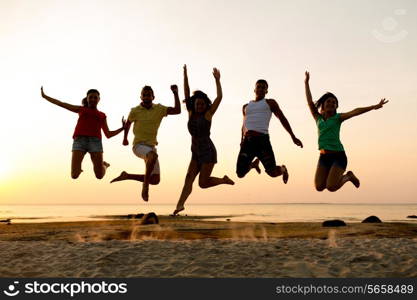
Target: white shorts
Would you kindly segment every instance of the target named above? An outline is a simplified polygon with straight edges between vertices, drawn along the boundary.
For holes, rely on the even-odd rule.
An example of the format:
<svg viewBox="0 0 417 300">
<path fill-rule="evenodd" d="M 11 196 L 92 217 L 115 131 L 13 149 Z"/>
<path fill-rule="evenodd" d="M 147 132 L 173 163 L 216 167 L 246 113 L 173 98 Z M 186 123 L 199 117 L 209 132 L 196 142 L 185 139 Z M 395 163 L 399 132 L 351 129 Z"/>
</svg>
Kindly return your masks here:
<svg viewBox="0 0 417 300">
<path fill-rule="evenodd" d="M 139 157 L 140 158 L 145 159 L 148 153 L 152 151 L 156 153 L 157 153 L 156 147 L 144 144 L 136 144 L 132 149 L 135 155 Z M 159 160 L 157 157 L 153 170 L 152 169 L 151 175 L 159 175 L 160 173 L 160 169 Z"/>
</svg>

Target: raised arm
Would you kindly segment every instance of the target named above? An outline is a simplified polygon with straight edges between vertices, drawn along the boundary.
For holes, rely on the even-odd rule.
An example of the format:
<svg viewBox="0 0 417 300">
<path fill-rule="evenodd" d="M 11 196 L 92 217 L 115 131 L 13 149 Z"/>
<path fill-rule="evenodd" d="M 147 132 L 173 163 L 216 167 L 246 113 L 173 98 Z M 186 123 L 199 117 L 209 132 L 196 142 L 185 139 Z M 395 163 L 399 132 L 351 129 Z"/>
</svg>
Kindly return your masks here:
<svg viewBox="0 0 417 300">
<path fill-rule="evenodd" d="M 278 104 L 275 100 L 271 99 L 266 100 L 271 109 L 271 110 L 274 114 L 280 121 L 283 126 L 290 135 L 294 143 L 298 146 L 303 147 L 302 142 L 295 136 L 289 123 L 287 119 L 281 110 Z"/>
<path fill-rule="evenodd" d="M 311 93 L 309 83 L 310 75 L 308 71 L 306 71 L 305 74 L 305 90 L 307 102 L 311 113 L 314 119 L 317 120 L 319 113 L 317 110 L 317 109 L 314 104 Z"/>
<path fill-rule="evenodd" d="M 186 107 L 189 112 L 193 109 L 191 107 L 190 94 L 190 90 L 188 78 L 187 65 L 184 65 L 183 68 L 183 76 L 184 92 L 185 98 L 183 101 L 186 105 Z"/>
<path fill-rule="evenodd" d="M 175 105 L 174 107 L 168 107 L 167 111 L 167 115 L 174 115 L 179 114 L 181 113 L 181 109 L 180 102 L 178 94 L 178 89 L 177 85 L 171 85 L 171 89 L 174 95 Z"/>
<path fill-rule="evenodd" d="M 81 106 L 72 105 L 58 100 L 53 98 L 46 95 L 43 90 L 43 85 L 41 88 L 41 96 L 48 101 L 54 104 L 59 106 L 76 113 L 80 110 Z"/>
<path fill-rule="evenodd" d="M 218 69 L 214 68 L 213 69 L 213 75 L 215 79 L 216 85 L 217 95 L 215 99 L 208 112 L 210 116 L 208 117 L 212 117 L 215 113 L 223 97 L 221 84 L 220 79 L 220 72 Z"/>
<path fill-rule="evenodd" d="M 122 119 L 122 127 L 116 130 L 112 131 L 109 130 L 108 125 L 106 119 L 104 121 L 103 127 L 103 131 L 105 135 L 108 139 L 118 134 L 124 130 L 125 128 L 126 121 L 123 116 Z"/>
<path fill-rule="evenodd" d="M 381 99 L 379 103 L 375 105 L 369 106 L 370 107 L 357 108 L 349 112 L 340 114 L 340 120 L 343 121 L 347 120 L 348 119 L 373 110 L 380 109 L 389 101 L 384 98 L 382 99 Z"/>
<path fill-rule="evenodd" d="M 183 79 L 185 100 L 187 101 L 190 97 L 190 89 L 188 79 L 187 66 L 186 63 L 183 67 Z"/>
</svg>

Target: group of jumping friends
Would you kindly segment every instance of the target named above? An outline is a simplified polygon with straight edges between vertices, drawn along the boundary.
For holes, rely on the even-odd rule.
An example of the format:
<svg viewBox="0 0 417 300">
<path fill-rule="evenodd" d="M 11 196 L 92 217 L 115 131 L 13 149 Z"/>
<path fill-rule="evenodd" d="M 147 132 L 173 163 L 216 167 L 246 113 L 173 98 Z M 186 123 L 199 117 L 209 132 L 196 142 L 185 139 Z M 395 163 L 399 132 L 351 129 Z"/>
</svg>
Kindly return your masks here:
<svg viewBox="0 0 417 300">
<path fill-rule="evenodd" d="M 79 115 L 73 136 L 71 175 L 73 179 L 78 178 L 82 171 L 81 166 L 84 156 L 88 152 L 93 163 L 95 176 L 99 179 L 103 178 L 109 165 L 103 158 L 103 148 L 101 138 L 101 130 L 108 139 L 124 131 L 123 145 L 128 146 L 128 133 L 133 122 L 133 154 L 144 160 L 146 167 L 145 174 L 131 174 L 124 171 L 110 183 L 128 180 L 143 182 L 141 195 L 144 201 L 149 200 L 149 185 L 157 185 L 160 181 L 160 167 L 156 148 L 157 142 L 157 131 L 164 116 L 180 114 L 181 108 L 177 85 L 172 85 L 171 89 L 175 100 L 174 108 L 153 103 L 155 96 L 152 88 L 148 85 L 142 88 L 140 97 L 141 101 L 139 105 L 131 109 L 127 121 L 122 117 L 122 127 L 113 131 L 109 130 L 105 114 L 96 108 L 101 98 L 98 90 L 90 89 L 80 105 L 72 105 L 47 96 L 41 86 L 41 94 L 43 98 L 52 103 L 76 113 Z M 346 113 L 337 113 L 338 100 L 334 94 L 327 92 L 314 103 L 309 86 L 310 74 L 305 71 L 305 91 L 308 107 L 316 123 L 318 131 L 318 147 L 320 154 L 315 176 L 315 188 L 319 191 L 328 190 L 334 192 L 350 181 L 357 189 L 360 185 L 360 181 L 351 170 L 345 173 L 347 165 L 347 157 L 339 136 L 341 125 L 343 121 L 366 112 L 382 108 L 388 101 L 383 98 L 378 104 L 353 110 Z M 272 177 L 282 176 L 284 184 L 288 182 L 289 174 L 285 165 L 277 165 L 268 132 L 271 115 L 275 115 L 292 138 L 293 144 L 303 148 L 302 142 L 294 135 L 290 124 L 275 100 L 265 98 L 268 92 L 268 84 L 265 79 L 256 80 L 254 92 L 256 97 L 242 107 L 243 120 L 240 150 L 237 160 L 236 171 L 238 177 L 242 178 L 253 169 L 260 174 L 259 161 L 263 164 L 266 173 Z M 173 216 L 184 210 L 184 203 L 191 193 L 194 180 L 199 174 L 199 187 L 206 188 L 224 184 L 233 185 L 234 181 L 225 175 L 221 178 L 211 176 L 217 157 L 216 149 L 210 137 L 210 131 L 212 119 L 222 99 L 222 90 L 219 70 L 214 67 L 213 72 L 218 96 L 212 102 L 204 92 L 197 90 L 191 96 L 186 64 L 183 69 L 185 103 L 188 114 L 188 130 L 192 138 L 191 150 L 192 154 L 182 191 Z"/>
</svg>

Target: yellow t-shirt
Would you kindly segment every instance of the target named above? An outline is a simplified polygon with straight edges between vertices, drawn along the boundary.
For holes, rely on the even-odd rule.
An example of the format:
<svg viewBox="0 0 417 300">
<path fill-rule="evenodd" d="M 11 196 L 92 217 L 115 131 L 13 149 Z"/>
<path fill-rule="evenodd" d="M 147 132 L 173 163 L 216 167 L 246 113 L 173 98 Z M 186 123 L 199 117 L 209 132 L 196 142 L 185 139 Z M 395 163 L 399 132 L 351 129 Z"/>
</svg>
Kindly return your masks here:
<svg viewBox="0 0 417 300">
<path fill-rule="evenodd" d="M 134 123 L 133 131 L 134 137 L 133 145 L 140 143 L 142 143 L 153 146 L 157 145 L 156 137 L 162 118 L 166 116 L 168 107 L 164 106 L 160 104 L 153 104 L 151 108 L 147 109 L 141 105 L 139 105 L 131 109 L 128 119 L 129 121 Z"/>
</svg>

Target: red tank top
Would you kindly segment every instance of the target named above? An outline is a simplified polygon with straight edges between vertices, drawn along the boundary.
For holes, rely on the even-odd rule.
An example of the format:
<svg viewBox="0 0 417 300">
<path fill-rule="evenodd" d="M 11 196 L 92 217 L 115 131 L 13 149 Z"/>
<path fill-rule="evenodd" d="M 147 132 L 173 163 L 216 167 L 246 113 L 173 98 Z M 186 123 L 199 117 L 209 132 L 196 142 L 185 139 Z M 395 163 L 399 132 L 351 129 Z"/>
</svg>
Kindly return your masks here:
<svg viewBox="0 0 417 300">
<path fill-rule="evenodd" d="M 81 107 L 78 113 L 79 117 L 73 136 L 73 138 L 80 136 L 90 136 L 97 137 L 101 139 L 101 130 L 103 126 L 106 116 L 105 114 L 101 112 L 96 109 L 85 107 Z"/>
</svg>

